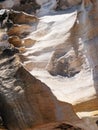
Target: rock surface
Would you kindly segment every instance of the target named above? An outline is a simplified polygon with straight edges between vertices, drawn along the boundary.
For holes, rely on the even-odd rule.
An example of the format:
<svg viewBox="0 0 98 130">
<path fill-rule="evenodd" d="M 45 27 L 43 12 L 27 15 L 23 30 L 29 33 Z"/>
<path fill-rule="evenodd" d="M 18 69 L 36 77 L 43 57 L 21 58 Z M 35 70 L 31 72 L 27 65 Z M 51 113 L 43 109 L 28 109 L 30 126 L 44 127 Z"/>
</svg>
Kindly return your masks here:
<svg viewBox="0 0 98 130">
<path fill-rule="evenodd" d="M 48 130 L 59 129 L 63 130 L 68 128 L 65 127 L 71 127 L 67 130 L 79 129 L 88 130 L 97 130 L 98 128 L 97 122 L 98 118 L 98 58 L 97 53 L 98 31 L 98 27 L 97 23 L 98 17 L 98 0 L 62 0 L 58 1 L 54 0 L 36 0 L 36 5 L 39 5 L 39 10 L 34 9 L 34 13 L 36 13 L 39 18 L 33 15 L 29 15 L 25 13 L 11 10 L 6 20 L 10 19 L 13 24 L 6 32 L 3 29 L 0 34 L 0 47 L 1 51 L 0 58 L 0 77 L 1 81 L 0 94 L 0 112 L 5 126 L 10 130 L 22 130 L 26 129 L 39 130 Z M 28 0 L 26 1 L 22 0 L 19 4 L 21 4 L 25 7 L 28 3 L 33 2 Z M 8 26 L 3 18 L 2 23 L 4 22 L 4 27 Z"/>
<path fill-rule="evenodd" d="M 34 77 L 24 68 L 19 64 L 19 60 L 17 56 L 18 55 L 15 55 L 16 52 L 14 48 L 11 49 L 3 51 L 0 56 L 1 61 L 0 62 L 0 110 L 1 115 L 4 122 L 4 124 L 8 129 L 13 130 L 28 129 L 32 129 L 35 127 L 39 127 L 37 126 L 42 125 L 50 123 L 61 122 L 65 121 L 76 125 L 76 126 L 81 122 L 83 123 L 76 115 L 72 108 L 71 104 L 65 103 L 58 101 L 49 88 L 43 83 Z M 56 125 L 52 124 L 51 125 L 52 129 Z"/>
</svg>

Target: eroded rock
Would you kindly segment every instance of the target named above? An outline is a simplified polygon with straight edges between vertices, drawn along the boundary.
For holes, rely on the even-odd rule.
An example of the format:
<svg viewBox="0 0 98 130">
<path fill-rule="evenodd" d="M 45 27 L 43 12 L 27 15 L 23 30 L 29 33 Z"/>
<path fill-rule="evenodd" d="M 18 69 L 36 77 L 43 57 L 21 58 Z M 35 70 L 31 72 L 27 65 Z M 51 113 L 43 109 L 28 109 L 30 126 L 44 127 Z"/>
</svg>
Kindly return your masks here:
<svg viewBox="0 0 98 130">
<path fill-rule="evenodd" d="M 39 21 L 34 17 L 30 15 L 28 16 L 27 14 L 13 11 L 10 18 L 13 22 L 13 24 L 18 24 L 20 25 L 15 25 L 8 30 L 8 35 L 12 37 L 10 40 L 11 43 L 18 48 L 13 49 L 7 48 L 3 50 L 3 56 L 2 53 L 0 58 L 1 66 L 0 75 L 1 81 L 1 99 L 1 106 L 0 106 L 2 114 L 1 115 L 5 124 L 10 130 L 21 129 L 47 130 L 51 130 L 57 127 L 60 129 L 64 129 L 70 124 L 71 129 L 78 129 L 82 128 L 85 130 L 97 130 L 98 128 L 97 124 L 98 94 L 98 72 L 97 43 L 98 39 L 97 36 L 98 32 L 97 25 L 97 11 L 98 11 L 97 7 L 98 1 L 96 0 L 73 1 L 69 0 L 63 1 L 58 2 L 62 2 L 59 8 L 64 9 L 65 12 L 54 12 L 56 8 L 56 1 L 39 1 L 42 9 L 46 9 L 49 16 L 41 17 Z M 84 113 L 87 117 L 89 112 L 95 117 L 94 122 L 87 119 L 81 120 L 76 116 L 71 105 L 65 101 L 72 103 L 76 112 Z M 83 50 L 83 44 L 87 55 L 86 56 Z M 63 120 L 66 120 L 64 125 L 61 125 Z M 90 66 L 92 67 L 93 73 L 90 72 Z M 19 57 L 14 55 L 18 52 Z M 23 19 L 24 20 L 18 19 L 18 16 Z M 31 75 L 35 75 L 39 80 Z M 28 1 L 23 1 L 22 5 L 23 4 Z M 72 10 L 73 6 L 77 8 Z M 49 15 L 50 12 L 53 12 L 53 14 Z M 30 28 L 34 25 L 34 29 Z M 22 62 L 22 67 L 19 62 Z M 36 21 L 36 25 L 31 23 L 35 23 Z M 48 70 L 50 74 L 46 72 Z M 56 74 L 56 77 L 52 76 Z M 11 119 L 7 118 L 11 116 Z M 40 81 L 41 79 L 44 83 Z M 55 122 L 60 122 L 56 124 Z M 2 37 L 2 41 L 4 41 Z M 51 88 L 50 90 L 48 86 Z"/>
<path fill-rule="evenodd" d="M 0 105 L 0 111 L 4 124 L 7 128 L 11 130 L 28 129 L 33 129 L 33 127 L 38 127 L 38 125 L 44 125 L 48 123 L 59 122 L 57 121 L 63 122 L 61 121 L 65 120 L 71 123 L 76 121 L 77 122 L 81 122 L 81 121 L 75 114 L 71 105 L 67 103 L 60 103 L 52 93 L 50 89 L 45 84 L 38 80 L 29 73 L 25 68 L 21 66 L 19 62 L 19 58 L 17 57 L 16 52 L 15 50 L 9 50 L 5 50 L 0 56 L 1 61 L 0 66 L 1 67 L 0 72 Z"/>
</svg>

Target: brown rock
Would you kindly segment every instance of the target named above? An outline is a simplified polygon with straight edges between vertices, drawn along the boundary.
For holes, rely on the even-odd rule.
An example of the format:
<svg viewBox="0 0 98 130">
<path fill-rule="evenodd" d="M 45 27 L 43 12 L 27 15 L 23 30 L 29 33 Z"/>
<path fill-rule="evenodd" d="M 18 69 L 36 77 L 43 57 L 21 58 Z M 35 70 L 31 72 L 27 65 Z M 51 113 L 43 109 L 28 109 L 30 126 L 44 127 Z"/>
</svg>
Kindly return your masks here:
<svg viewBox="0 0 98 130">
<path fill-rule="evenodd" d="M 22 46 L 22 42 L 20 38 L 17 36 L 11 36 L 13 37 L 9 37 L 8 42 L 16 47 L 21 47 Z"/>
<path fill-rule="evenodd" d="M 67 53 L 60 55 L 60 56 L 59 58 L 59 54 L 63 53 L 59 51 L 61 50 L 57 50 L 53 55 L 50 62 L 47 67 L 47 70 L 53 75 L 61 75 L 67 77 L 65 76 L 70 77 L 71 77 L 80 72 L 82 68 L 82 64 L 81 57 L 77 57 L 74 51 L 75 50 L 71 50 Z"/>
<path fill-rule="evenodd" d="M 11 10 L 9 13 L 9 19 L 11 19 L 12 20 L 14 24 L 31 24 L 38 21 L 38 18 L 36 16 L 27 14 L 27 13 L 15 11 Z"/>
<path fill-rule="evenodd" d="M 0 9 L 2 9 L 2 4 L 0 4 Z"/>
<path fill-rule="evenodd" d="M 33 44 L 37 41 L 30 38 L 26 38 L 28 39 L 24 39 L 23 44 L 26 48 L 27 46 L 27 48 L 33 46 L 31 45 L 35 45 Z"/>
<path fill-rule="evenodd" d="M 10 30 L 9 28 L 8 35 L 10 36 L 14 35 L 22 37 L 24 37 L 30 33 L 32 29 L 31 30 L 31 26 L 27 25 L 14 25 Z"/>
</svg>

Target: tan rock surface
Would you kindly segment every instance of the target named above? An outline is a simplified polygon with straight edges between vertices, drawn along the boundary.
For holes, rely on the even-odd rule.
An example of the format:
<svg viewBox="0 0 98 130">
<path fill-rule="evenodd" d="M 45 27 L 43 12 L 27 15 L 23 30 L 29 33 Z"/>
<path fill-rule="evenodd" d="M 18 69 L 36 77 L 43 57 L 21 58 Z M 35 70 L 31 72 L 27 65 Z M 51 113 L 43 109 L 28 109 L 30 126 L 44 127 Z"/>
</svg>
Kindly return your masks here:
<svg viewBox="0 0 98 130">
<path fill-rule="evenodd" d="M 93 111 L 97 112 L 98 108 L 97 101 L 98 101 L 97 94 L 97 67 L 93 68 L 94 75 L 92 74 L 90 70 L 90 66 L 94 67 L 95 66 L 96 66 L 98 62 L 97 57 L 97 52 L 98 51 L 93 48 L 97 48 L 97 34 L 98 36 L 97 29 L 97 1 L 84 1 L 81 5 L 77 13 L 72 11 L 71 8 L 70 11 L 73 14 L 70 14 L 66 10 L 65 13 L 61 15 L 58 14 L 54 16 L 50 16 L 42 17 L 41 20 L 38 25 L 37 31 L 32 32 L 29 38 L 35 39 L 36 43 L 30 48 L 32 49 L 27 49 L 27 51 L 24 55 L 24 56 L 29 58 L 28 60 L 24 62 L 24 64 L 31 73 L 44 82 L 50 87 L 52 91 L 59 100 L 63 101 L 67 101 L 73 104 L 75 108 L 75 110 L 79 112 L 80 111 L 84 110 L 84 114 L 87 111 L 94 113 Z M 47 69 L 51 74 L 56 75 L 60 75 L 70 77 L 69 79 L 50 76 L 46 71 Z M 92 7 L 88 10 L 87 11 L 87 7 Z M 42 24 L 45 27 L 41 28 Z M 95 41 L 95 45 L 93 45 L 94 40 Z M 71 79 L 71 74 L 73 75 Z M 51 28 L 49 28 L 50 26 L 51 24 Z M 44 72 L 43 76 L 42 72 Z M 66 25 L 65 23 L 66 20 Z M 87 53 L 86 55 L 84 54 Z M 65 86 L 63 87 L 60 86 Z"/>
<path fill-rule="evenodd" d="M 22 37 L 24 37 L 30 33 L 31 31 L 31 26 L 27 25 L 17 25 L 13 26 L 13 27 L 9 29 L 8 34 L 10 36 L 14 35 Z"/>
<path fill-rule="evenodd" d="M 36 40 L 35 40 L 28 38 L 23 40 L 23 45 L 28 48 L 32 46 L 34 43 L 35 45 Z"/>
<path fill-rule="evenodd" d="M 41 5 L 41 9 L 39 11 L 39 15 L 41 11 L 42 18 L 41 16 L 38 22 L 37 19 L 35 24 L 25 25 L 24 26 L 23 21 L 17 21 L 18 25 L 11 27 L 8 32 L 8 35 L 12 36 L 13 34 L 21 38 L 22 43 L 24 44 L 22 53 L 18 55 L 20 56 L 21 62 L 22 67 L 15 65 L 18 64 L 11 59 L 18 50 L 17 49 L 4 51 L 5 58 L 1 56 L 1 82 L 3 90 L 4 97 L 9 96 L 7 105 L 4 99 L 5 106 L 3 114 L 4 121 L 10 130 L 16 129 L 17 130 L 19 129 L 52 130 L 59 125 L 63 123 L 69 124 L 75 127 L 78 127 L 84 130 L 97 130 L 98 128 L 96 122 L 98 119 L 98 58 L 97 53 L 98 31 L 97 27 L 98 11 L 97 4 L 98 6 L 98 0 L 82 0 L 82 2 L 78 1 L 67 1 L 68 6 L 67 10 L 60 11 L 54 12 L 56 5 L 56 1 L 50 0 L 47 4 L 47 2 Z M 28 24 L 36 21 L 28 21 L 27 14 L 22 13 L 23 20 Z M 13 115 L 10 120 L 5 115 Z M 77 113 L 82 120 L 77 117 L 75 113 L 76 111 Z M 10 111 L 6 111 L 6 104 L 9 110 Z M 13 81 L 9 82 L 9 76 Z M 44 16 L 43 11 L 48 14 Z M 13 22 L 16 24 L 14 19 L 12 17 Z M 12 120 L 16 120 L 17 121 L 12 123 Z M 18 19 L 18 14 L 15 18 Z M 9 55 L 10 58 L 5 57 Z M 26 16 L 27 20 L 24 20 Z M 28 109 L 29 113 L 26 113 Z M 64 127 L 59 129 L 65 129 Z M 5 93 L 8 92 L 8 95 Z M 5 87 L 7 90 L 6 92 Z"/>
</svg>

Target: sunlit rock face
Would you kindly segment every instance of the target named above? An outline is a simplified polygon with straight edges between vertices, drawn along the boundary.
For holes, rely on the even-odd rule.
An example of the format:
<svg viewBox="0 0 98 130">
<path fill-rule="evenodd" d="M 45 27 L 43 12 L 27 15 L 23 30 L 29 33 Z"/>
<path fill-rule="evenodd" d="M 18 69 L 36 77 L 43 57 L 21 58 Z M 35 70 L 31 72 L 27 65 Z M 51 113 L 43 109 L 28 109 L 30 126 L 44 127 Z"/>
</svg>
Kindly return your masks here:
<svg viewBox="0 0 98 130">
<path fill-rule="evenodd" d="M 3 30 L 0 34 L 0 39 L 1 53 L 3 49 L 1 57 L 1 87 L 5 91 L 1 91 L 4 97 L 4 99 L 1 94 L 1 104 L 3 103 L 4 107 L 0 107 L 3 109 L 3 113 L 2 117 L 6 126 L 11 130 L 16 129 L 31 129 L 38 130 L 67 129 L 72 129 L 94 130 L 98 129 L 97 123 L 98 117 L 98 65 L 97 47 L 98 37 L 98 31 L 97 27 L 98 11 L 97 7 L 98 5 L 98 0 L 74 0 L 76 1 L 68 0 L 62 0 L 58 1 L 54 0 L 44 0 L 42 1 L 36 0 L 36 3 L 41 7 L 35 11 L 37 17 L 23 13 L 17 12 L 22 15 L 15 14 L 17 17 L 8 17 L 14 25 L 7 29 L 7 33 Z M 16 55 L 18 63 L 19 67 L 11 58 Z M 12 83 L 8 89 L 6 85 L 10 79 L 14 80 L 8 83 Z M 18 79 L 22 82 L 20 84 L 13 82 Z M 28 1 L 21 1 L 24 6 Z M 5 115 L 12 115 L 11 120 Z M 12 50 L 4 50 L 4 48 L 8 49 L 8 45 Z M 8 92 L 11 98 L 6 97 L 9 96 L 4 92 Z M 12 120 L 16 120 L 16 122 L 12 124 Z M 27 115 L 26 113 L 27 109 L 29 111 Z M 13 47 L 17 47 L 14 51 Z M 8 78 L 10 74 L 12 78 Z M 14 13 L 14 11 L 12 11 L 12 16 Z M 5 109 L 8 107 L 9 111 Z M 81 121 L 79 117 L 83 118 Z M 77 117 L 75 111 L 78 115 Z M 4 25 L 7 27 L 7 24 Z M 8 77 L 4 78 L 8 75 Z M 7 98 L 10 100 L 6 100 Z M 21 94 L 20 89 L 22 92 Z M 5 89 L 6 87 L 7 91 Z"/>
</svg>

